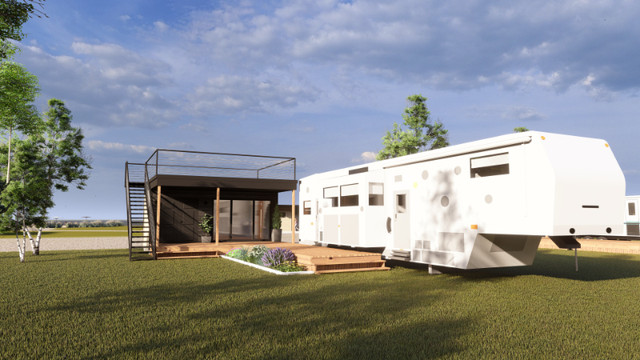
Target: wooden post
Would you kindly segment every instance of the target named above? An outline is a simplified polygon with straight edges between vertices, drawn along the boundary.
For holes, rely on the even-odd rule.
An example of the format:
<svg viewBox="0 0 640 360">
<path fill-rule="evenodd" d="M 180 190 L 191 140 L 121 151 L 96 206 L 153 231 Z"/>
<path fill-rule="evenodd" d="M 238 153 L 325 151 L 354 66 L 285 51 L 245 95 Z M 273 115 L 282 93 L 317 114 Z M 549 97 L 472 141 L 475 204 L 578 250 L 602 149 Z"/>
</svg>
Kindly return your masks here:
<svg viewBox="0 0 640 360">
<path fill-rule="evenodd" d="M 259 217 L 258 224 L 259 222 L 258 227 L 259 227 L 258 232 L 258 236 L 259 240 L 263 240 L 263 235 L 264 215 L 264 208 L 263 201 L 259 201 L 258 210 L 258 219 Z"/>
<path fill-rule="evenodd" d="M 220 198 L 220 188 L 217 188 L 216 197 L 215 221 L 215 241 L 216 245 L 219 245 L 219 226 Z"/>
<path fill-rule="evenodd" d="M 295 242 L 295 222 L 296 218 L 295 209 L 295 196 L 296 190 L 293 190 L 292 193 L 292 211 L 291 224 L 291 228 L 292 239 L 291 241 L 293 245 Z"/>
<path fill-rule="evenodd" d="M 157 207 L 156 228 L 156 247 L 159 247 L 160 231 L 160 226 L 161 206 L 161 185 L 158 185 L 157 198 Z"/>
</svg>

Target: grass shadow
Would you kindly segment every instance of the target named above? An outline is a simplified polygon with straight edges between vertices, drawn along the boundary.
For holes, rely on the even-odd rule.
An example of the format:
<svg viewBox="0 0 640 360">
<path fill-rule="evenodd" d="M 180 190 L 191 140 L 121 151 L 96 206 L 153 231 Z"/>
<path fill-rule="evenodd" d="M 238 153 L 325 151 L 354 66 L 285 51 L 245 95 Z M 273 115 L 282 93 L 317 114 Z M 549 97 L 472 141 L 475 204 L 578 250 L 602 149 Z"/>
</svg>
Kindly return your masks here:
<svg viewBox="0 0 640 360">
<path fill-rule="evenodd" d="M 472 319 L 463 317 L 450 319 L 423 311 L 444 297 L 443 288 L 431 289 L 416 282 L 414 276 L 391 279 L 387 274 L 377 275 L 377 281 L 371 282 L 371 275 L 316 277 L 279 277 L 252 272 L 252 278 L 235 277 L 211 281 L 204 284 L 187 282 L 140 287 L 128 290 L 109 290 L 74 299 L 47 309 L 47 313 L 74 313 L 106 319 L 120 317 L 124 309 L 146 309 L 147 314 L 143 320 L 134 316 L 132 320 L 144 328 L 139 331 L 152 336 L 136 336 L 123 342 L 114 341 L 109 348 L 99 351 L 87 358 L 154 356 L 169 353 L 176 357 L 193 357 L 176 349 L 198 349 L 205 357 L 234 358 L 325 358 L 332 359 L 355 358 L 379 359 L 416 357 L 426 359 L 435 358 L 460 351 L 465 347 L 456 340 L 466 332 Z M 225 262 L 232 272 L 243 273 L 246 268 Z M 163 315 L 167 310 L 172 314 L 169 320 Z"/>
<path fill-rule="evenodd" d="M 640 256 L 636 255 L 587 252 L 578 252 L 578 271 L 576 271 L 574 253 L 564 250 L 545 250 L 539 250 L 532 266 L 479 269 L 466 270 L 441 267 L 433 267 L 444 274 L 459 276 L 467 280 L 486 279 L 533 275 L 555 278 L 585 281 L 600 281 L 640 277 Z M 424 271 L 428 270 L 429 265 L 388 260 L 387 265 L 394 267 L 399 267 Z"/>
</svg>

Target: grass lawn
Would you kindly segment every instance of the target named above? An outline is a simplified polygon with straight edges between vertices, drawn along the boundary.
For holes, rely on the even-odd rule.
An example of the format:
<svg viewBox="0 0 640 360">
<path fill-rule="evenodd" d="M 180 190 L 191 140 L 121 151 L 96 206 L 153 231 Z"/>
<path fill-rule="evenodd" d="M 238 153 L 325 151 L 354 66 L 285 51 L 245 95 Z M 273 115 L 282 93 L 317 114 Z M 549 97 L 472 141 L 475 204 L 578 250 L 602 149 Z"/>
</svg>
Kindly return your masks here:
<svg viewBox="0 0 640 360">
<path fill-rule="evenodd" d="M 62 228 L 46 230 L 43 230 L 42 236 L 52 238 L 61 238 L 84 237 L 119 237 L 128 236 L 128 230 L 126 226 L 120 226 L 116 227 L 105 227 L 83 228 Z M 15 234 L 11 232 L 0 232 L 0 238 L 11 238 L 15 239 Z M 30 234 L 35 238 L 37 231 L 35 231 Z"/>
<path fill-rule="evenodd" d="M 299 276 L 276 276 L 223 259 L 196 259 L 129 262 L 125 250 L 44 252 L 39 256 L 27 255 L 27 263 L 19 264 L 16 253 L 0 253 L 0 359 L 74 358 L 93 359 L 113 358 L 184 359 L 209 358 L 232 359 L 359 359 L 506 358 L 605 359 L 638 357 L 640 351 L 640 256 L 580 252 L 580 271 L 575 273 L 573 251 L 541 250 L 532 267 L 428 275 L 426 270 L 395 267 L 391 271 Z"/>
</svg>

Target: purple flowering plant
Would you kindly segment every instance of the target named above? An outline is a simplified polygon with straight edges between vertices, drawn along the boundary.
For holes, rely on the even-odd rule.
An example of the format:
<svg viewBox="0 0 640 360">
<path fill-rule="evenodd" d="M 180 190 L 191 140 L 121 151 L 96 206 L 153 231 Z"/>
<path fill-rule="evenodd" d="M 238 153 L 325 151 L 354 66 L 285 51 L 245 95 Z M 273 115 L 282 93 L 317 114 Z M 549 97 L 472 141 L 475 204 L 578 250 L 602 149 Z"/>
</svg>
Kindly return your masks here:
<svg viewBox="0 0 640 360">
<path fill-rule="evenodd" d="M 281 248 L 277 247 L 270 250 L 263 255 L 262 260 L 265 266 L 274 267 L 278 266 L 282 264 L 290 263 L 294 263 L 296 259 L 292 251 L 286 248 Z"/>
</svg>

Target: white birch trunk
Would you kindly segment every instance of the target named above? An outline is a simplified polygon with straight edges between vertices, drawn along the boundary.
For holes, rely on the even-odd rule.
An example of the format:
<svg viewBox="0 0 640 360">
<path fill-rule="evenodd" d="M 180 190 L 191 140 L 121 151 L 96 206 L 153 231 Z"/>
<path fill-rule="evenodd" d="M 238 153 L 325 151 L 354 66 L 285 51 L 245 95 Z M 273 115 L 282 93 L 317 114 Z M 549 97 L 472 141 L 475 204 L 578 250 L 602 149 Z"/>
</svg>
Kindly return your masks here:
<svg viewBox="0 0 640 360">
<path fill-rule="evenodd" d="M 26 237 L 23 236 L 23 242 L 21 247 L 20 239 L 18 233 L 18 231 L 16 231 L 16 237 L 19 254 L 20 262 L 24 263 L 25 261 L 25 255 L 26 241 Z"/>
<path fill-rule="evenodd" d="M 11 152 L 12 132 L 12 127 L 10 126 L 9 130 L 9 134 L 8 153 L 8 162 L 7 167 L 6 182 L 4 183 L 8 184 L 10 180 L 11 157 Z"/>
<path fill-rule="evenodd" d="M 39 249 L 42 232 L 42 228 L 39 228 L 38 231 L 35 241 L 31 234 L 28 228 L 26 228 L 26 233 L 28 236 L 32 249 L 33 254 L 35 255 L 39 255 Z"/>
</svg>

